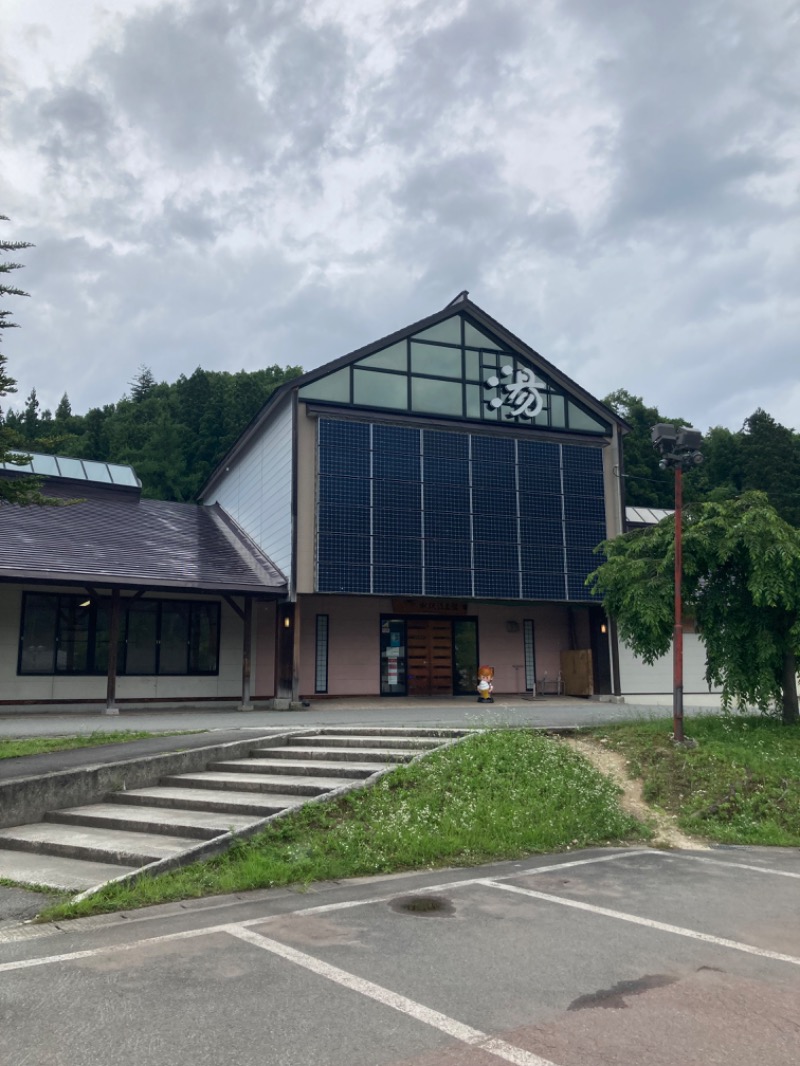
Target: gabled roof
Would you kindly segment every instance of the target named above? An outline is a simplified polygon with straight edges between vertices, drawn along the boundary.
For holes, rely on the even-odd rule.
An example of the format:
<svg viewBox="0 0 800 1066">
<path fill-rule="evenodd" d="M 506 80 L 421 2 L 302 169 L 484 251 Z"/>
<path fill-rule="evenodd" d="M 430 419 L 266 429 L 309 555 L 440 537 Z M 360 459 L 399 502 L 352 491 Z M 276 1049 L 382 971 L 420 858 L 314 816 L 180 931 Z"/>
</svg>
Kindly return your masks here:
<svg viewBox="0 0 800 1066">
<path fill-rule="evenodd" d="M 380 351 L 414 334 L 419 333 L 459 313 L 465 313 L 479 326 L 483 326 L 507 346 L 540 367 L 554 382 L 580 400 L 604 419 L 616 424 L 624 434 L 630 429 L 630 425 L 612 409 L 598 400 L 528 345 L 508 330 L 469 299 L 465 290 L 441 310 L 376 341 L 329 362 L 278 387 L 209 477 L 201 492 L 201 498 L 241 451 L 245 449 L 262 424 L 269 418 L 284 398 L 303 387 L 348 365 Z"/>
<path fill-rule="evenodd" d="M 145 499 L 137 494 L 85 484 L 77 488 L 52 480 L 42 485 L 44 494 L 70 501 L 66 507 L 0 505 L 0 580 L 30 581 L 185 591 L 244 593 L 279 596 L 287 592 L 285 575 L 229 520 L 221 508 Z"/>
</svg>

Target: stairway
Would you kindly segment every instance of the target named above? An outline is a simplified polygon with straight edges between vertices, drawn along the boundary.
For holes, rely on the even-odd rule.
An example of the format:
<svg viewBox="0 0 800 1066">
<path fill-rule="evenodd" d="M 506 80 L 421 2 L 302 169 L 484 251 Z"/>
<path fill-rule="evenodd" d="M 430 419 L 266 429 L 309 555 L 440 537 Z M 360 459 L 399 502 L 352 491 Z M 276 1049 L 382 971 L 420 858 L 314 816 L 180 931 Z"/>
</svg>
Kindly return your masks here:
<svg viewBox="0 0 800 1066">
<path fill-rule="evenodd" d="M 41 822 L 0 829 L 0 878 L 61 890 L 82 892 L 168 859 L 178 866 L 181 858 L 202 843 L 253 830 L 271 817 L 347 786 L 360 787 L 378 773 L 438 748 L 464 731 L 348 728 L 327 728 L 311 734 L 291 735 L 280 745 L 255 748 L 247 758 L 211 762 L 203 771 L 166 776 L 155 786 L 108 793 L 96 803 L 48 812 Z"/>
</svg>

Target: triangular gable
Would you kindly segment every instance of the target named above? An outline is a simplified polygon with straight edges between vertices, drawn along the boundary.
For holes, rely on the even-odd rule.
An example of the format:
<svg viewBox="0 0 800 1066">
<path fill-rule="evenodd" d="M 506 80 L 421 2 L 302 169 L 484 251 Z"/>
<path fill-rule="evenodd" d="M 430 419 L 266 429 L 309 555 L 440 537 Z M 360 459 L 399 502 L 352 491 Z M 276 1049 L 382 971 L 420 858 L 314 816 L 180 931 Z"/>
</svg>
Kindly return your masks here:
<svg viewBox="0 0 800 1066">
<path fill-rule="evenodd" d="M 467 310 L 465 300 L 448 315 L 422 329 L 411 328 L 400 340 L 396 333 L 384 347 L 371 347 L 368 354 L 337 361 L 329 373 L 318 374 L 299 389 L 300 400 L 434 417 L 455 418 L 481 423 L 599 435 L 610 434 L 611 424 L 584 398 L 557 379 L 563 377 L 531 351 L 503 340 Z"/>
</svg>

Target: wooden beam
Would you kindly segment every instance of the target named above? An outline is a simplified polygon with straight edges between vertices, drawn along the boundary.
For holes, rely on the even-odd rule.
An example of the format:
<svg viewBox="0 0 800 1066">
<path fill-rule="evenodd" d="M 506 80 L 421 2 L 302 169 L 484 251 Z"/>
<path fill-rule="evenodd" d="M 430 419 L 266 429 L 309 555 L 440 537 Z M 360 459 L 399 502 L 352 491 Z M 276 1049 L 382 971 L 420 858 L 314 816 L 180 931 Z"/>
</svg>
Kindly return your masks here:
<svg viewBox="0 0 800 1066">
<path fill-rule="evenodd" d="M 251 699 L 251 658 L 252 636 L 252 596 L 244 596 L 243 627 L 242 681 L 242 700 L 239 710 L 253 710 Z"/>
<path fill-rule="evenodd" d="M 116 693 L 118 646 L 120 622 L 120 590 L 116 588 L 111 591 L 111 610 L 108 651 L 107 688 L 107 697 L 105 714 L 112 715 L 118 714 L 119 710 L 116 704 Z"/>
</svg>

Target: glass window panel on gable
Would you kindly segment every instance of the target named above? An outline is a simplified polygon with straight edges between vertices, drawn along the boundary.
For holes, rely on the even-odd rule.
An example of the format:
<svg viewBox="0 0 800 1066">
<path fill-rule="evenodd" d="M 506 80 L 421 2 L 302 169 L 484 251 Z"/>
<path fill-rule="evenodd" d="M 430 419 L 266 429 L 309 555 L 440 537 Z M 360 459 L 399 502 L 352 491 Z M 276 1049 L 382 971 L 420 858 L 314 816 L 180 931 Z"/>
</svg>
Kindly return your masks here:
<svg viewBox="0 0 800 1066">
<path fill-rule="evenodd" d="M 464 343 L 468 346 L 482 348 L 491 348 L 502 350 L 504 346 L 500 344 L 498 340 L 489 334 L 481 331 L 468 320 L 464 319 Z"/>
<path fill-rule="evenodd" d="M 610 427 L 604 424 L 591 416 L 571 401 L 568 401 L 568 408 L 569 430 L 575 430 L 602 433 L 609 432 Z"/>
<path fill-rule="evenodd" d="M 412 397 L 411 409 L 416 412 L 437 414 L 458 417 L 463 417 L 463 398 L 462 385 L 460 381 L 447 381 L 427 378 L 411 377 Z"/>
<path fill-rule="evenodd" d="M 399 410 L 406 410 L 408 406 L 408 388 L 406 375 L 377 370 L 369 370 L 356 366 L 353 370 L 353 398 L 355 404 Z"/>
<path fill-rule="evenodd" d="M 404 373 L 408 370 L 407 347 L 407 342 L 404 340 L 368 357 L 361 360 L 355 365 L 360 367 L 393 370 Z"/>
<path fill-rule="evenodd" d="M 316 400 L 332 402 L 350 403 L 350 368 L 346 367 L 342 369 L 308 384 L 299 389 L 299 398 L 303 400 Z"/>
<path fill-rule="evenodd" d="M 421 332 L 414 335 L 413 340 L 432 340 L 460 346 L 462 342 L 461 333 L 461 315 L 455 315 Z"/>
<path fill-rule="evenodd" d="M 411 369 L 413 374 L 428 374 L 446 378 L 462 379 L 462 358 L 461 349 L 412 342 L 411 349 Z"/>
</svg>

